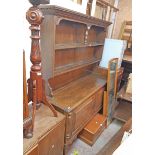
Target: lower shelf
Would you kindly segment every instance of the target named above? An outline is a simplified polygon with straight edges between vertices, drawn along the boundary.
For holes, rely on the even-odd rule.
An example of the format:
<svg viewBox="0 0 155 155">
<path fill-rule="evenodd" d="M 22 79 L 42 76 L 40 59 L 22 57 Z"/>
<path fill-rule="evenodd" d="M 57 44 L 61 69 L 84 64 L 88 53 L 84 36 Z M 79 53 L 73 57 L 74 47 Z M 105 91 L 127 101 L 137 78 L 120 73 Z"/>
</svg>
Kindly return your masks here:
<svg viewBox="0 0 155 155">
<path fill-rule="evenodd" d="M 86 66 L 97 63 L 101 62 L 100 61 L 100 59 L 94 58 L 86 61 L 82 61 L 74 63 L 68 64 L 70 65 L 66 65 L 60 66 L 55 68 L 54 73 L 55 76 L 66 73 L 67 72 L 80 68 Z"/>
<path fill-rule="evenodd" d="M 114 118 L 124 122 L 128 121 L 130 117 L 131 119 L 132 115 L 132 104 L 128 102 L 124 101 L 121 101 L 117 107 L 116 107 L 113 117 Z"/>
</svg>

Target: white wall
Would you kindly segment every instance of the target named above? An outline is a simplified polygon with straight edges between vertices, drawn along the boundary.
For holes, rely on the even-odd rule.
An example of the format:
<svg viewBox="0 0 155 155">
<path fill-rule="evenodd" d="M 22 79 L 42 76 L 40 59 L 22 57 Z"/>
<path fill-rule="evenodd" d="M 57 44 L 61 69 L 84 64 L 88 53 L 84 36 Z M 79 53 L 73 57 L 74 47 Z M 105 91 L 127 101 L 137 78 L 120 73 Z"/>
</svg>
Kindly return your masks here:
<svg viewBox="0 0 155 155">
<path fill-rule="evenodd" d="M 22 132 L 23 134 L 22 128 L 23 120 L 22 115 L 23 117 L 22 109 L 23 103 L 22 98 L 23 94 L 22 81 L 22 51 L 24 47 L 26 51 L 26 55 L 29 55 L 29 36 L 27 28 L 27 23 L 25 19 L 25 12 L 30 6 L 27 0 L 14 0 L 10 1 L 1 1 L 0 18 L 0 76 L 0 104 L 1 106 L 0 111 L 1 133 L 1 144 L 2 146 L 0 150 L 0 154 L 10 154 L 19 155 L 23 154 L 22 143 L 23 139 Z"/>
</svg>

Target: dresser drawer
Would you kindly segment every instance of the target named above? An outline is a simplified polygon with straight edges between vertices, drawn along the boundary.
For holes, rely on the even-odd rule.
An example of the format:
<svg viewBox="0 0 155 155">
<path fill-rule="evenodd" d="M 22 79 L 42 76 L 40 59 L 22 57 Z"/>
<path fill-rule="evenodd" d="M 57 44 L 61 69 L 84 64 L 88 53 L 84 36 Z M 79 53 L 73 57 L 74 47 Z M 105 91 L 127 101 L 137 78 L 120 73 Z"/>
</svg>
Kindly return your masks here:
<svg viewBox="0 0 155 155">
<path fill-rule="evenodd" d="M 43 137 L 42 138 L 39 142 L 39 148 L 38 146 L 39 151 L 39 155 L 63 155 L 64 138 L 64 131 L 65 127 L 64 126 L 65 122 L 64 121 L 59 124 L 52 130 Z"/>
</svg>

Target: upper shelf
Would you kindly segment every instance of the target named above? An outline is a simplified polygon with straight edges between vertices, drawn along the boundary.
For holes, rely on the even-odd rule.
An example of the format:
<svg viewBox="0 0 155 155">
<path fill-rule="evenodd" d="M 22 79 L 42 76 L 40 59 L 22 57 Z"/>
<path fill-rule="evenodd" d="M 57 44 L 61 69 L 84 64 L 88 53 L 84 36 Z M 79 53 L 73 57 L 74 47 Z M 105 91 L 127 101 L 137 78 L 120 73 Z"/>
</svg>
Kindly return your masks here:
<svg viewBox="0 0 155 155">
<path fill-rule="evenodd" d="M 55 47 L 56 50 L 63 49 L 75 48 L 86 47 L 98 46 L 102 45 L 101 46 L 105 44 L 97 42 L 93 42 L 91 43 L 71 43 L 65 44 L 67 43 L 61 44 L 56 44 Z"/>
</svg>

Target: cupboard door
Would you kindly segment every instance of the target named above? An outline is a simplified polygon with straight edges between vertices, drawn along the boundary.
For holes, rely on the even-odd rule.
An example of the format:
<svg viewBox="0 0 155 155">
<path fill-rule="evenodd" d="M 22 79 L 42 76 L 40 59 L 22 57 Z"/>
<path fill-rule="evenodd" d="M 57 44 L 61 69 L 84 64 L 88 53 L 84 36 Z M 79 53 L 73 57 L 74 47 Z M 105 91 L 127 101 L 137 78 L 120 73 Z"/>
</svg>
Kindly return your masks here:
<svg viewBox="0 0 155 155">
<path fill-rule="evenodd" d="M 65 121 L 64 123 L 64 121 L 59 124 L 42 138 L 39 142 L 39 155 L 63 155 L 64 138 Z"/>
<path fill-rule="evenodd" d="M 25 154 L 26 155 L 38 155 L 38 146 L 35 146 L 35 147 L 30 150 L 32 151 L 28 151 L 30 152 Z"/>
</svg>

